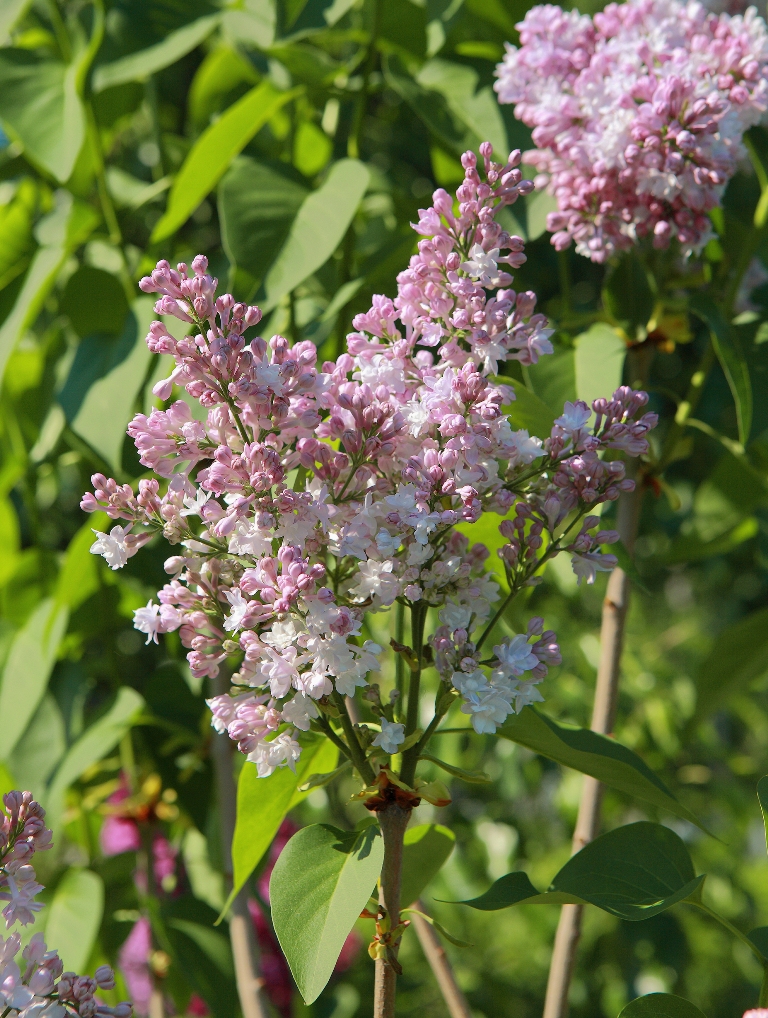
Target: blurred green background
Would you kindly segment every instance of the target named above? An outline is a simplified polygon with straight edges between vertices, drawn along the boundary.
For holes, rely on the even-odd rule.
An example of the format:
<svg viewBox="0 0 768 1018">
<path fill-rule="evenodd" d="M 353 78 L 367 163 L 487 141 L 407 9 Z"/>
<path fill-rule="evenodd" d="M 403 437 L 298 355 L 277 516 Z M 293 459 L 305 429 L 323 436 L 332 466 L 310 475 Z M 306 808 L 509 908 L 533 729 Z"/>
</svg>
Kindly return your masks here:
<svg viewBox="0 0 768 1018">
<path fill-rule="evenodd" d="M 325 359 L 339 353 L 354 314 L 368 309 L 372 293 L 390 293 L 417 240 L 409 226 L 436 186 L 455 187 L 461 179 L 460 152 L 489 138 L 499 153 L 531 145 L 527 130 L 494 101 L 493 71 L 527 6 L 524 0 L 122 0 L 3 0 L 0 11 L 0 360 L 3 371 L 0 417 L 0 776 L 4 788 L 29 787 L 52 815 L 58 847 L 41 862 L 46 934 L 72 968 L 122 960 L 122 995 L 147 984 L 147 952 L 135 923 L 151 912 L 163 953 L 151 961 L 167 995 L 167 1013 L 227 1016 L 238 1012 L 226 931 L 211 925 L 224 898 L 204 689 L 190 677 L 177 633 L 146 647 L 131 618 L 164 582 L 165 547 L 155 543 L 115 574 L 88 552 L 97 518 L 84 518 L 78 502 L 94 471 L 135 482 L 142 469 L 123 431 L 132 414 L 152 406 L 151 382 L 167 373 L 142 343 L 152 309 L 135 284 L 162 257 L 188 261 L 201 250 L 238 297 L 266 308 L 264 333 L 314 340 Z M 755 412 L 749 440 L 740 445 L 732 396 L 719 366 L 711 369 L 696 416 L 706 427 L 687 430 L 663 483 L 646 493 L 636 554 L 638 577 L 627 631 L 617 737 L 637 751 L 718 838 L 672 820 L 690 848 L 714 905 L 744 931 L 768 922 L 768 858 L 754 784 L 768 767 L 768 277 L 757 262 L 742 297 L 738 327 L 752 378 Z M 438 820 L 457 832 L 457 848 L 424 900 L 449 930 L 475 947 L 447 949 L 476 1016 L 527 1018 L 540 1014 L 558 910 L 532 906 L 486 915 L 435 901 L 469 897 L 511 869 L 523 868 L 543 888 L 568 856 L 582 778 L 502 739 L 445 736 L 435 752 L 464 769 L 487 771 L 489 785 L 453 783 L 450 808 L 419 807 L 419 821 Z M 682 993 L 713 1018 L 737 1016 L 754 1003 L 761 973 L 749 952 L 701 915 L 681 907 L 637 925 L 589 910 L 572 991 L 573 1018 L 613 1017 L 633 996 L 658 989 Z M 573 339 L 601 306 L 604 271 L 571 252 L 558 260 L 544 229 L 551 198 L 538 193 L 514 206 L 505 225 L 527 239 L 528 263 L 516 274 L 516 289 L 532 288 L 557 327 L 556 357 L 525 377 L 532 390 L 554 409 L 577 394 Z M 541 614 L 558 635 L 564 658 L 543 689 L 551 714 L 579 724 L 589 724 L 605 576 L 584 589 L 559 559 L 518 612 Z M 270 935 L 263 880 L 254 882 L 265 975 L 277 1014 L 345 1018 L 368 1013 L 373 976 L 362 923 L 329 987 L 309 1010 L 293 991 Z M 649 386 L 664 438 L 708 340 L 701 325 L 656 336 Z M 714 280 L 737 257 L 760 191 L 747 167 L 728 187 L 722 220 L 723 243 L 709 246 L 701 270 Z M 447 1012 L 414 935 L 403 942 L 399 1014 L 438 1018 Z M 347 806 L 352 780 L 315 791 L 292 815 L 292 822 L 356 823 L 362 808 Z M 606 828 L 646 817 L 636 803 L 608 793 Z"/>
</svg>

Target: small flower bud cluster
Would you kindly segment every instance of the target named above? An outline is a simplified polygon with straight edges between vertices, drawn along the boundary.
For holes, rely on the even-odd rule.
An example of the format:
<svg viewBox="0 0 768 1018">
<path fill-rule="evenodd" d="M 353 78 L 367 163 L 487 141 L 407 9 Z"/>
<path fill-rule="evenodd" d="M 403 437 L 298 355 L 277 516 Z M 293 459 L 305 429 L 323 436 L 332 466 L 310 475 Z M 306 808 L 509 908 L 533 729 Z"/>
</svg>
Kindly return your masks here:
<svg viewBox="0 0 768 1018">
<path fill-rule="evenodd" d="M 578 252 L 598 263 L 648 237 L 656 248 L 666 248 L 675 237 L 684 252 L 699 251 L 712 235 L 708 212 L 720 203 L 726 185 L 745 153 L 741 136 L 760 119 L 768 104 L 768 30 L 752 6 L 743 15 L 713 14 L 695 0 L 630 0 L 621 4 L 612 3 L 592 17 L 548 4 L 531 8 L 519 26 L 521 47 L 507 45 L 507 54 L 497 69 L 499 101 L 515 104 L 515 115 L 533 129 L 534 151 L 526 153 L 526 161 L 541 171 L 537 182 L 557 197 L 558 211 L 549 214 L 547 226 L 553 233 L 552 244 L 560 251 L 575 241 Z"/>
</svg>

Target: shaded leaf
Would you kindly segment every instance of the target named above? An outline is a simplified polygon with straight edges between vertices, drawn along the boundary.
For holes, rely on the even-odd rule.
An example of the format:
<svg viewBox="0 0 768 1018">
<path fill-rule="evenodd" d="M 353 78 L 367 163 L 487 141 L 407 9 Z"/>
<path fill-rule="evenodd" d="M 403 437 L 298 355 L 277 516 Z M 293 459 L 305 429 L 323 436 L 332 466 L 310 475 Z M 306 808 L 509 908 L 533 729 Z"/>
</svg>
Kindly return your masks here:
<svg viewBox="0 0 768 1018">
<path fill-rule="evenodd" d="M 703 1012 L 688 1000 L 675 995 L 663 993 L 650 993 L 635 999 L 625 1006 L 620 1013 L 619 1018 L 705 1018 Z"/>
<path fill-rule="evenodd" d="M 438 92 L 423 88 L 407 71 L 401 61 L 394 57 L 388 57 L 384 62 L 385 77 L 388 84 L 406 102 L 425 125 L 454 155 L 458 156 L 467 148 L 468 132 L 464 124 L 460 123 L 451 111 L 445 98 Z M 475 140 L 473 133 L 469 140 Z"/>
<path fill-rule="evenodd" d="M 527 370 L 527 375 L 534 392 L 554 413 L 555 418 L 563 412 L 564 402 L 576 400 L 575 354 L 573 349 L 556 350 L 553 355 L 540 358 L 536 365 L 531 365 Z"/>
<path fill-rule="evenodd" d="M 702 827 L 695 816 L 679 802 L 637 754 L 613 739 L 587 729 L 560 724 L 529 705 L 518 714 L 510 716 L 498 730 L 497 735 L 525 746 L 550 759 L 596 778 L 608 786 L 658 807 Z"/>
<path fill-rule="evenodd" d="M 153 74 L 173 64 L 195 48 L 208 37 L 217 26 L 221 15 L 216 14 L 200 18 L 169 34 L 162 42 L 95 69 L 92 81 L 94 91 L 98 92 L 110 87 L 133 81 L 144 81 Z"/>
<path fill-rule="evenodd" d="M 38 189 L 31 180 L 27 179 L 21 181 L 12 200 L 0 208 L 0 288 L 5 286 L 25 269 L 34 246 L 32 230 L 33 219 L 38 198 Z"/>
<path fill-rule="evenodd" d="M 27 727 L 45 693 L 56 658 L 60 642 L 65 632 L 69 616 L 68 609 L 50 597 L 41 602 L 14 638 L 3 670 L 0 688 L 0 716 L 4 719 L 0 730 L 0 759 L 7 759 Z"/>
<path fill-rule="evenodd" d="M 424 759 L 433 763 L 448 773 L 466 782 L 479 784 L 490 783 L 493 779 L 483 771 L 471 771 L 463 769 L 447 763 L 427 753 L 422 753 L 419 759 Z"/>
<path fill-rule="evenodd" d="M 73 612 L 93 594 L 99 587 L 98 571 L 99 567 L 99 557 L 90 553 L 90 548 L 95 539 L 94 530 L 103 531 L 111 527 L 111 522 L 106 513 L 99 512 L 89 515 L 88 520 L 70 540 L 58 577 L 55 593 L 56 601 Z"/>
<path fill-rule="evenodd" d="M 95 943 L 101 922 L 104 903 L 104 886 L 100 877 L 90 870 L 73 867 L 67 871 L 59 882 L 47 912 L 45 931 L 45 939 L 49 949 L 58 951 L 65 970 L 80 972 L 85 970 Z"/>
<path fill-rule="evenodd" d="M 765 959 L 768 961 L 768 927 L 759 927 L 749 932 L 748 938 L 755 946 Z"/>
<path fill-rule="evenodd" d="M 187 156 L 172 186 L 166 211 L 154 228 L 151 239 L 155 242 L 165 239 L 176 231 L 215 187 L 232 161 L 276 112 L 297 94 L 297 90 L 278 93 L 269 82 L 263 82 L 227 109 L 220 118 L 204 131 Z"/>
<path fill-rule="evenodd" d="M 496 161 L 504 161 L 510 152 L 504 123 L 491 86 L 477 90 L 479 75 L 473 67 L 435 58 L 425 63 L 419 71 L 415 79 L 423 88 L 440 93 L 446 101 L 450 110 L 465 127 L 474 134 L 479 141 L 489 141 L 493 144 Z"/>
<path fill-rule="evenodd" d="M 511 873 L 497 880 L 485 894 L 462 903 L 483 911 L 493 911 L 521 903 L 534 904 L 591 904 L 622 919 L 636 921 L 652 917 L 687 898 L 696 899 L 705 876 L 696 877 L 687 849 L 677 834 L 661 825 L 643 821 L 619 828 L 596 839 L 571 858 L 557 874 L 546 893 L 539 893 L 524 873 Z"/>
<path fill-rule="evenodd" d="M 768 849 L 768 776 L 764 776 L 758 781 L 757 788 L 757 794 L 763 818 L 766 835 L 766 844 Z"/>
<path fill-rule="evenodd" d="M 383 841 L 376 827 L 368 827 L 362 831 L 344 832 L 328 825 L 312 825 L 301 830 L 291 838 L 276 862 L 270 881 L 270 900 L 275 931 L 305 1004 L 312 1004 L 327 984 L 345 941 L 360 913 L 367 903 L 380 872 L 384 854 Z"/>
<path fill-rule="evenodd" d="M 626 351 L 626 343 L 614 328 L 604 323 L 595 323 L 587 332 L 583 333 L 575 339 L 574 361 L 577 397 L 590 406 L 596 398 L 610 398 L 615 390 L 621 385 Z"/>
<path fill-rule="evenodd" d="M 646 326 L 653 314 L 655 299 L 643 262 L 633 250 L 623 256 L 607 275 L 602 294 L 604 306 L 614 319 L 633 336 L 637 328 Z"/>
<path fill-rule="evenodd" d="M 307 196 L 293 221 L 285 244 L 267 274 L 264 285 L 266 293 L 265 309 L 271 309 L 287 294 L 323 265 L 340 244 L 358 208 L 369 182 L 369 170 L 357 159 L 342 159 L 332 165 L 327 176 L 319 188 Z"/>
<path fill-rule="evenodd" d="M 451 943 L 460 948 L 468 948 L 473 946 L 472 944 L 462 941 L 451 934 L 439 923 L 432 917 L 414 908 L 406 908 L 401 910 L 401 914 L 415 914 L 432 926 L 446 939 Z"/>
<path fill-rule="evenodd" d="M 522 383 L 515 380 L 500 377 L 499 381 L 511 386 L 516 394 L 514 402 L 505 406 L 505 412 L 509 414 L 510 422 L 514 428 L 527 430 L 529 434 L 544 438 L 548 437 L 551 431 L 554 420 L 557 415 L 550 407 L 531 390 Z"/>
<path fill-rule="evenodd" d="M 48 692 L 44 696 L 37 708 L 28 726 L 9 757 L 8 762 L 18 786 L 27 789 L 42 789 L 63 756 L 66 749 L 66 734 L 63 716 L 54 697 Z"/>
<path fill-rule="evenodd" d="M 753 411 L 753 397 L 748 365 L 735 330 L 728 325 L 714 301 L 707 293 L 696 291 L 690 296 L 690 310 L 705 322 L 709 329 L 715 351 L 730 388 L 736 408 L 739 438 L 742 445 L 747 445 L 751 431 Z"/>
<path fill-rule="evenodd" d="M 120 281 L 113 273 L 85 264 L 71 275 L 62 294 L 59 306 L 61 312 L 67 315 L 75 331 L 81 337 L 96 333 L 118 334 L 123 330 L 129 309 L 125 291 Z"/>
<path fill-rule="evenodd" d="M 455 835 L 445 826 L 434 824 L 427 824 L 408 829 L 405 834 L 402 871 L 401 902 L 409 905 L 418 900 L 427 886 L 442 867 L 452 852 L 455 842 Z"/>
<path fill-rule="evenodd" d="M 27 49 L 0 48 L 0 118 L 9 135 L 21 144 L 27 157 L 62 183 L 69 179 L 85 137 L 85 118 L 77 91 L 78 66 L 45 58 Z"/>
</svg>

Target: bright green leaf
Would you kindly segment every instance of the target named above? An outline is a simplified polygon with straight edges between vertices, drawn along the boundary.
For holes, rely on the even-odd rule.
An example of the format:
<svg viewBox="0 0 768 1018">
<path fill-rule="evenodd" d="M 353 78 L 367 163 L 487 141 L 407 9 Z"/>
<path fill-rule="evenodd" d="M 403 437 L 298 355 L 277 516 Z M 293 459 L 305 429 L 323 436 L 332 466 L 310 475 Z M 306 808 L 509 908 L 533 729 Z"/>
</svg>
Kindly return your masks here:
<svg viewBox="0 0 768 1018">
<path fill-rule="evenodd" d="M 294 835 L 280 854 L 270 879 L 270 900 L 275 931 L 305 1004 L 310 1004 L 317 998 L 327 983 L 346 939 L 360 913 L 367 903 L 380 872 L 384 854 L 383 841 L 376 827 L 370 826 L 360 832 L 344 832 L 328 825 L 310 825 Z"/>
<path fill-rule="evenodd" d="M 107 88 L 133 81 L 144 81 L 153 74 L 175 63 L 194 49 L 210 35 L 220 21 L 220 15 L 216 14 L 200 18 L 171 33 L 159 43 L 110 63 L 97 67 L 93 75 L 93 90 L 99 92 Z"/>
<path fill-rule="evenodd" d="M 0 208 L 0 290 L 26 268 L 33 246 L 32 224 L 38 199 L 38 189 L 30 179 L 22 179 L 12 200 Z"/>
<path fill-rule="evenodd" d="M 427 886 L 442 867 L 452 852 L 455 842 L 455 835 L 446 827 L 436 824 L 427 824 L 408 829 L 405 834 L 402 872 L 401 895 L 401 902 L 407 906 L 418 900 Z"/>
<path fill-rule="evenodd" d="M 575 368 L 576 390 L 578 397 L 591 407 L 593 400 L 600 398 L 610 399 L 613 393 L 622 383 L 623 367 L 626 354 L 626 344 L 614 328 L 604 323 L 595 323 L 589 330 L 575 339 Z"/>
<path fill-rule="evenodd" d="M 715 351 L 730 388 L 736 408 L 740 444 L 746 446 L 751 432 L 753 409 L 753 397 L 748 365 L 742 348 L 734 329 L 730 328 L 711 296 L 705 292 L 697 291 L 690 296 L 690 309 L 708 326 Z"/>
<path fill-rule="evenodd" d="M 215 187 L 232 161 L 277 111 L 297 94 L 297 90 L 278 93 L 269 82 L 263 82 L 227 109 L 218 120 L 206 129 L 191 149 L 172 186 L 166 211 L 154 228 L 151 239 L 155 242 L 165 239 L 176 231 Z"/>
<path fill-rule="evenodd" d="M 92 951 L 101 922 L 104 903 L 104 887 L 101 878 L 90 870 L 72 867 L 64 875 L 58 884 L 53 899 L 48 907 L 45 930 L 45 939 L 49 949 L 58 951 L 65 969 L 81 973 L 85 970 Z"/>
<path fill-rule="evenodd" d="M 576 389 L 575 358 L 573 349 L 558 350 L 552 355 L 540 358 L 537 364 L 527 367 L 527 380 L 535 393 L 553 412 L 555 417 L 562 414 L 565 401 L 574 401 L 577 397 Z"/>
<path fill-rule="evenodd" d="M 85 118 L 76 87 L 77 64 L 66 65 L 58 61 L 44 58 L 26 49 L 0 48 L 0 119 L 10 135 L 22 145 L 27 156 L 60 182 L 65 182 L 70 177 L 85 137 Z"/>
<path fill-rule="evenodd" d="M 325 263 L 341 242 L 358 208 L 369 182 L 369 170 L 357 159 L 342 159 L 334 164 L 320 187 L 306 197 L 291 226 L 286 242 L 266 276 L 265 283 L 266 298 L 265 309 L 271 309 L 287 294 Z"/>
<path fill-rule="evenodd" d="M 31 0 L 5 0 L 0 7 L 0 44 L 5 44 L 11 31 L 24 14 L 30 5 Z"/>
<path fill-rule="evenodd" d="M 509 415 L 512 426 L 517 429 L 525 429 L 531 434 L 545 439 L 549 436 L 556 416 L 558 416 L 551 408 L 530 389 L 517 380 L 499 377 L 499 381 L 512 387 L 515 394 L 514 402 L 505 406 L 505 410 Z"/>
<path fill-rule="evenodd" d="M 226 104 L 225 100 L 235 89 L 242 85 L 253 86 L 259 83 L 260 77 L 253 65 L 240 51 L 230 46 L 220 45 L 208 53 L 197 70 L 189 90 L 187 101 L 189 113 L 195 125 L 201 130 L 208 125 L 213 115 L 219 112 Z M 239 15 L 245 12 L 228 11 L 224 15 L 225 24 L 228 17 L 233 14 Z"/>
<path fill-rule="evenodd" d="M 232 855 L 234 875 L 233 890 L 221 913 L 223 917 L 234 897 L 252 873 L 271 843 L 284 818 L 291 808 L 304 799 L 310 790 L 298 792 L 298 786 L 303 785 L 314 773 L 334 770 L 338 755 L 337 749 L 326 737 L 308 733 L 299 736 L 303 749 L 294 773 L 288 768 L 280 768 L 267 778 L 258 778 L 256 765 L 246 763 L 241 770 L 238 782 L 237 817 L 232 847 Z"/>
<path fill-rule="evenodd" d="M 501 737 L 511 740 L 563 765 L 594 777 L 610 787 L 642 800 L 701 827 L 695 816 L 679 802 L 636 753 L 612 739 L 587 729 L 568 726 L 557 722 L 529 705 L 518 714 L 510 716 L 497 733 Z"/>
<path fill-rule="evenodd" d="M 703 1012 L 688 1000 L 675 995 L 663 993 L 650 993 L 635 999 L 626 1005 L 620 1013 L 619 1018 L 705 1018 Z"/>
<path fill-rule="evenodd" d="M 66 629 L 69 616 L 68 610 L 50 597 L 41 602 L 14 638 L 3 670 L 0 688 L 0 716 L 4 719 L 0 730 L 0 759 L 7 759 L 29 723 L 45 692 L 56 658 L 59 645 Z"/>
<path fill-rule="evenodd" d="M 636 921 L 649 918 L 688 898 L 697 898 L 704 876 L 696 877 L 686 846 L 676 833 L 661 825 L 642 821 L 616 829 L 596 839 L 571 858 L 557 874 L 545 894 L 537 892 L 524 872 L 511 873 L 497 880 L 484 895 L 461 903 L 483 911 L 493 911 L 517 904 L 591 904 L 622 919 Z"/>
<path fill-rule="evenodd" d="M 557 211 L 558 205 L 556 197 L 549 194 L 545 189 L 534 192 L 523 199 L 525 209 L 527 240 L 531 242 L 537 239 L 547 231 L 547 218 L 550 213 Z"/>
</svg>

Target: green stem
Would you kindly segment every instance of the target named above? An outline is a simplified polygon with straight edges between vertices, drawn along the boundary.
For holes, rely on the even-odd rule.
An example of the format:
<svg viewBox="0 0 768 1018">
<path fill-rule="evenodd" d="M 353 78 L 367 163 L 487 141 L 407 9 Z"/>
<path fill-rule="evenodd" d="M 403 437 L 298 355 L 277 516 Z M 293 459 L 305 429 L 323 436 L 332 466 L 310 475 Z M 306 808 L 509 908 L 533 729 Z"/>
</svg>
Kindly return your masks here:
<svg viewBox="0 0 768 1018">
<path fill-rule="evenodd" d="M 344 697 L 335 690 L 330 697 L 340 713 L 340 718 L 346 739 L 351 758 L 360 775 L 367 785 L 373 784 L 375 777 L 374 771 L 367 759 L 363 748 L 356 733 L 347 709 Z"/>
<path fill-rule="evenodd" d="M 71 47 L 67 31 L 65 26 L 56 0 L 49 0 L 48 7 L 50 13 L 54 31 L 63 61 L 67 63 L 72 59 Z"/>
<path fill-rule="evenodd" d="M 695 906 L 718 922 L 734 936 L 747 946 L 764 967 L 765 965 L 765 959 L 761 953 L 752 941 L 725 918 L 702 902 L 689 900 L 687 903 Z"/>
<path fill-rule="evenodd" d="M 411 607 L 411 636 L 412 648 L 416 656 L 416 667 L 411 669 L 409 685 L 405 733 L 406 738 L 418 728 L 419 714 L 420 684 L 423 661 L 424 632 L 427 612 L 426 606 L 418 603 Z M 418 746 L 413 746 L 403 754 L 403 762 L 400 777 L 408 785 L 412 786 L 418 761 Z"/>
<path fill-rule="evenodd" d="M 320 716 L 317 720 L 317 722 L 330 740 L 348 759 L 352 759 L 352 754 L 347 746 L 334 731 L 332 727 L 326 718 Z"/>
</svg>

